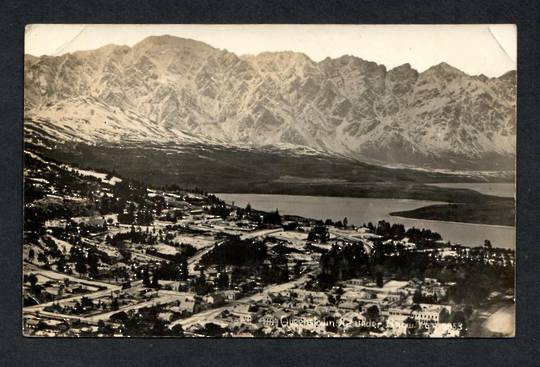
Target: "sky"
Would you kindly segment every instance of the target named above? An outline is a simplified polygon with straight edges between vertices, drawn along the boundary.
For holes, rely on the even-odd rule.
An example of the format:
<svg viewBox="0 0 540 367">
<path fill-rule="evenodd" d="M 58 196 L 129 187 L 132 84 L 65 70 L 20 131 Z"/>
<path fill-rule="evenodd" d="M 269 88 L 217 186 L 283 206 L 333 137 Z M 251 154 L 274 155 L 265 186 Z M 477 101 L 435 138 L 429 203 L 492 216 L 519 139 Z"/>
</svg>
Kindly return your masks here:
<svg viewBox="0 0 540 367">
<path fill-rule="evenodd" d="M 25 53 L 36 56 L 47 55 L 59 55 L 80 50 L 90 50 L 109 44 L 132 46 L 150 35 L 170 35 L 198 40 L 220 49 L 225 49 L 238 55 L 255 54 L 266 51 L 290 51 L 303 52 L 316 62 L 328 57 L 334 58 L 346 55 L 352 55 L 384 65 L 389 69 L 407 63 L 421 72 L 434 65 L 445 62 L 471 75 L 483 74 L 490 77 L 496 77 L 516 68 L 517 46 L 517 27 L 508 24 L 488 25 L 184 25 L 93 25 L 71 24 L 38 24 L 27 26 L 25 37 Z"/>
</svg>

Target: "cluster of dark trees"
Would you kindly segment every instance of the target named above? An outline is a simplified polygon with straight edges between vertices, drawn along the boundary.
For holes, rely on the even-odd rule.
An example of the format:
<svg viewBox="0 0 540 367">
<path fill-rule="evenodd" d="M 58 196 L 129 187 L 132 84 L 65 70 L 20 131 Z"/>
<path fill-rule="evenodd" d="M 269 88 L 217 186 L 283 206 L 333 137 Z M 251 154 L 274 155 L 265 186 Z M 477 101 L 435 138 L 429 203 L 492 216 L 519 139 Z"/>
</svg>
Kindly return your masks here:
<svg viewBox="0 0 540 367">
<path fill-rule="evenodd" d="M 223 219 L 227 218 L 230 214 L 232 210 L 228 207 L 224 205 L 213 205 L 209 208 L 208 212 L 209 214 L 221 217 Z"/>
<path fill-rule="evenodd" d="M 328 226 L 329 225 L 341 228 L 347 228 L 348 226 L 348 219 L 346 216 L 343 220 L 339 220 L 335 222 L 331 219 L 326 219 L 324 223 L 324 224 Z"/>
<path fill-rule="evenodd" d="M 118 214 L 118 222 L 121 224 L 134 224 L 146 226 L 153 224 L 153 218 L 152 211 L 147 208 L 141 208 L 136 211 L 132 211 L 129 209 L 126 211 Z"/>
<path fill-rule="evenodd" d="M 164 196 L 157 195 L 151 198 L 148 197 L 147 188 L 145 185 L 136 181 L 124 180 L 115 184 L 112 189 L 112 197 L 105 195 L 101 197 L 98 210 L 101 214 L 112 213 L 118 214 L 118 222 L 122 224 L 126 224 L 151 225 L 153 221 L 153 211 L 159 216 L 167 206 Z"/>
<path fill-rule="evenodd" d="M 44 179 L 54 184 L 57 193 L 61 195 L 67 195 L 75 193 L 89 197 L 93 196 L 93 192 L 99 187 L 101 183 L 100 179 L 92 176 L 84 176 L 76 171 L 69 171 L 60 167 L 60 165 L 48 165 L 39 160 L 34 158 L 25 153 L 24 162 L 25 170 L 32 172 L 39 172 L 39 177 Z M 40 185 L 34 185 L 31 180 L 25 180 L 25 193 L 28 189 L 29 196 L 25 196 L 25 202 L 28 203 L 43 196 L 44 192 Z M 54 163 L 54 160 L 48 159 L 49 160 Z"/>
<path fill-rule="evenodd" d="M 207 265 L 224 265 L 247 266 L 256 265 L 261 263 L 268 257 L 266 245 L 262 242 L 254 242 L 251 240 L 241 240 L 238 236 L 234 236 L 227 239 L 223 242 L 215 246 L 213 250 L 203 256 L 200 263 Z"/>
<path fill-rule="evenodd" d="M 508 267 L 492 266 L 488 264 L 480 263 L 481 264 L 469 263 L 461 266 L 453 278 L 457 283 L 449 289 L 447 295 L 448 299 L 457 303 L 473 305 L 479 305 L 486 301 L 492 292 L 506 292 L 514 290 L 514 267 Z"/>
<path fill-rule="evenodd" d="M 333 246 L 331 250 L 322 254 L 319 262 L 320 272 L 318 279 L 320 288 L 324 290 L 332 287 L 336 282 L 352 278 L 364 276 L 369 274 L 369 267 L 370 259 L 364 248 L 363 244 L 359 243 L 345 246 L 341 248 L 337 246 Z"/>
<path fill-rule="evenodd" d="M 159 275 L 157 271 L 152 271 L 152 272 L 147 268 L 149 267 L 145 267 L 142 271 L 141 276 L 143 283 L 144 287 L 150 287 L 158 289 L 160 287 L 159 282 Z"/>
<path fill-rule="evenodd" d="M 370 222 L 364 226 L 368 228 L 376 234 L 386 238 L 400 239 L 406 237 L 418 245 L 431 244 L 435 241 L 438 241 L 442 239 L 441 235 L 428 229 L 420 229 L 413 227 L 406 229 L 403 224 L 396 223 L 392 224 L 384 220 L 378 222 L 377 226 L 375 226 Z"/>
<path fill-rule="evenodd" d="M 280 254 L 272 259 L 269 264 L 263 264 L 260 269 L 260 273 L 261 281 L 265 284 L 283 283 L 289 281 L 291 277 L 290 272 L 288 268 L 288 262 L 287 258 L 284 254 Z"/>
<path fill-rule="evenodd" d="M 407 251 L 390 254 L 386 252 L 385 246 L 378 242 L 375 246 L 372 256 L 367 255 L 362 244 L 349 245 L 342 248 L 335 246 L 329 251 L 322 254 L 319 265 L 321 270 L 318 280 L 319 287 L 326 290 L 338 281 L 363 276 L 370 276 L 377 282 L 378 286 L 382 286 L 384 276 L 405 280 L 415 279 L 434 278 L 444 282 L 452 282 L 456 284 L 449 289 L 445 301 L 450 301 L 460 304 L 478 305 L 486 301 L 492 292 L 504 293 L 512 290 L 514 286 L 514 267 L 490 264 L 473 257 L 469 259 L 436 259 L 428 253 Z M 438 237 L 435 233 L 414 229 L 409 233 L 416 233 L 420 236 L 424 235 L 432 240 Z M 474 253 L 488 250 L 484 247 L 470 249 Z M 443 301 L 434 299 L 427 300 L 417 295 L 417 301 Z M 384 226 L 391 231 L 392 227 Z"/>
<path fill-rule="evenodd" d="M 113 235 L 112 237 L 108 235 L 106 237 L 106 242 L 110 245 L 117 247 L 119 247 L 124 241 L 128 241 L 132 243 L 151 245 L 155 245 L 159 240 L 163 241 L 163 237 L 161 233 L 157 235 L 147 230 L 143 231 L 140 227 L 136 227 L 132 226 L 130 232 L 120 232 Z"/>
<path fill-rule="evenodd" d="M 114 314 L 110 317 L 110 321 L 120 324 L 122 334 L 128 336 L 177 336 L 179 337 L 184 336 L 181 326 L 176 327 L 169 329 L 164 321 L 159 318 L 160 308 L 157 306 L 141 309 L 136 313 L 131 313 L 129 314 L 123 311 Z M 102 330 L 110 333 L 110 330 L 105 328 L 105 324 L 101 324 Z"/>
<path fill-rule="evenodd" d="M 99 262 L 99 256 L 93 248 L 86 249 L 86 250 L 78 246 L 72 246 L 70 250 L 70 261 L 75 263 L 75 271 L 80 274 L 86 274 L 92 278 L 96 278 L 99 274 L 98 266 Z"/>
<path fill-rule="evenodd" d="M 329 238 L 329 234 L 328 230 L 326 226 L 321 224 L 320 224 L 313 226 L 308 234 L 307 240 L 311 242 L 318 241 L 322 243 L 326 243 L 327 242 Z"/>
<path fill-rule="evenodd" d="M 202 268 L 201 267 L 199 276 L 194 279 L 191 285 L 192 285 L 194 290 L 197 295 L 205 295 L 213 291 L 214 289 L 213 284 L 207 281 L 206 277 Z"/>
<path fill-rule="evenodd" d="M 264 225 L 272 225 L 279 226 L 282 224 L 282 220 L 281 215 L 280 215 L 278 210 L 276 208 L 276 211 L 272 212 L 267 212 L 263 214 L 262 223 Z"/>
<path fill-rule="evenodd" d="M 187 280 L 189 275 L 188 268 L 187 256 L 184 254 L 177 254 L 168 262 L 162 262 L 155 272 L 157 277 L 160 279 L 168 280 L 183 281 Z"/>
</svg>

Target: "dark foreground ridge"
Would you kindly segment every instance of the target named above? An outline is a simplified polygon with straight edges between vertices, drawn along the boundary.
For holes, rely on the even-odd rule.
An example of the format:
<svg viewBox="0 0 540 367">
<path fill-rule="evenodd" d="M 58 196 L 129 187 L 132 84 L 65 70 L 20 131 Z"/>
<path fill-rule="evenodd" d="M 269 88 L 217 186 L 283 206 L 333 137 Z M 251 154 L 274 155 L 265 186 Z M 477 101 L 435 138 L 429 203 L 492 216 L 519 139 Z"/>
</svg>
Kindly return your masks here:
<svg viewBox="0 0 540 367">
<path fill-rule="evenodd" d="M 424 184 L 438 182 L 483 182 L 487 179 L 497 181 L 513 179 L 513 172 L 489 177 L 478 175 L 461 175 L 405 169 L 391 169 L 353 160 L 323 155 L 300 155 L 270 149 L 265 151 L 194 145 L 184 146 L 179 150 L 176 146 L 145 148 L 134 146 L 120 147 L 112 145 L 106 146 L 93 146 L 79 143 L 75 146 L 59 145 L 52 149 L 32 145 L 28 146 L 47 157 L 82 167 L 110 172 L 154 186 L 174 185 L 211 192 L 297 195 L 428 200 L 455 204 L 451 206 L 436 206 L 409 212 L 392 213 L 394 215 L 422 219 L 442 220 L 483 224 L 514 225 L 515 203 L 513 199 L 484 195 L 472 190 L 443 188 Z"/>
</svg>

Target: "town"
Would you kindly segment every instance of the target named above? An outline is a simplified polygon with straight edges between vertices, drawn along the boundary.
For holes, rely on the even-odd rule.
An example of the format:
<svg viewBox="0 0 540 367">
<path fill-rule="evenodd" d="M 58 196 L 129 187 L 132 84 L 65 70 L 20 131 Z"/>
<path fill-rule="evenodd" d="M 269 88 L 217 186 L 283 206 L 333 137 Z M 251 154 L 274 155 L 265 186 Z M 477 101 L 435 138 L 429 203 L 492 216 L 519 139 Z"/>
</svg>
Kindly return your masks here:
<svg viewBox="0 0 540 367">
<path fill-rule="evenodd" d="M 216 196 L 195 188 L 152 187 L 108 173 L 73 167 L 25 150 L 25 205 L 23 259 L 23 331 L 26 336 L 114 336 L 223 337 L 427 337 L 502 336 L 502 332 L 486 328 L 486 319 L 514 302 L 514 250 L 492 247 L 489 241 L 474 247 L 446 242 L 436 232 L 383 221 L 353 225 L 345 218 L 338 221 L 322 218 L 307 218 L 257 210 L 226 203 Z"/>
</svg>

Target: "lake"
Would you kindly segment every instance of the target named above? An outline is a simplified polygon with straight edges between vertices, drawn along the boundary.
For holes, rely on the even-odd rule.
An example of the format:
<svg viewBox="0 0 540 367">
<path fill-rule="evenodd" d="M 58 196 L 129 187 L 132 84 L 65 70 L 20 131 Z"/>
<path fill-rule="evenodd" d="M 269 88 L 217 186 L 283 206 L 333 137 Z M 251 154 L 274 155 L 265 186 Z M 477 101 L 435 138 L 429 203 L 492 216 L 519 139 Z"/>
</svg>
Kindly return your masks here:
<svg viewBox="0 0 540 367">
<path fill-rule="evenodd" d="M 513 183 L 436 183 L 432 184 L 427 185 L 446 188 L 450 188 L 469 189 L 479 192 L 483 194 L 505 197 L 515 197 L 516 185 Z"/>
<path fill-rule="evenodd" d="M 469 246 L 478 246 L 483 245 L 485 239 L 490 240 L 494 246 L 515 249 L 515 227 L 485 225 L 414 219 L 391 216 L 387 213 L 416 209 L 424 206 L 436 204 L 441 202 L 401 199 L 346 198 L 339 197 L 304 196 L 286 195 L 244 194 L 216 193 L 216 196 L 229 203 L 244 207 L 249 203 L 252 208 L 265 211 L 272 211 L 278 209 L 281 214 L 298 215 L 304 217 L 324 220 L 328 218 L 337 221 L 347 217 L 349 224 L 361 225 L 369 222 L 376 223 L 383 219 L 391 223 L 401 223 L 408 227 L 426 228 L 439 233 L 445 240 Z"/>
</svg>

